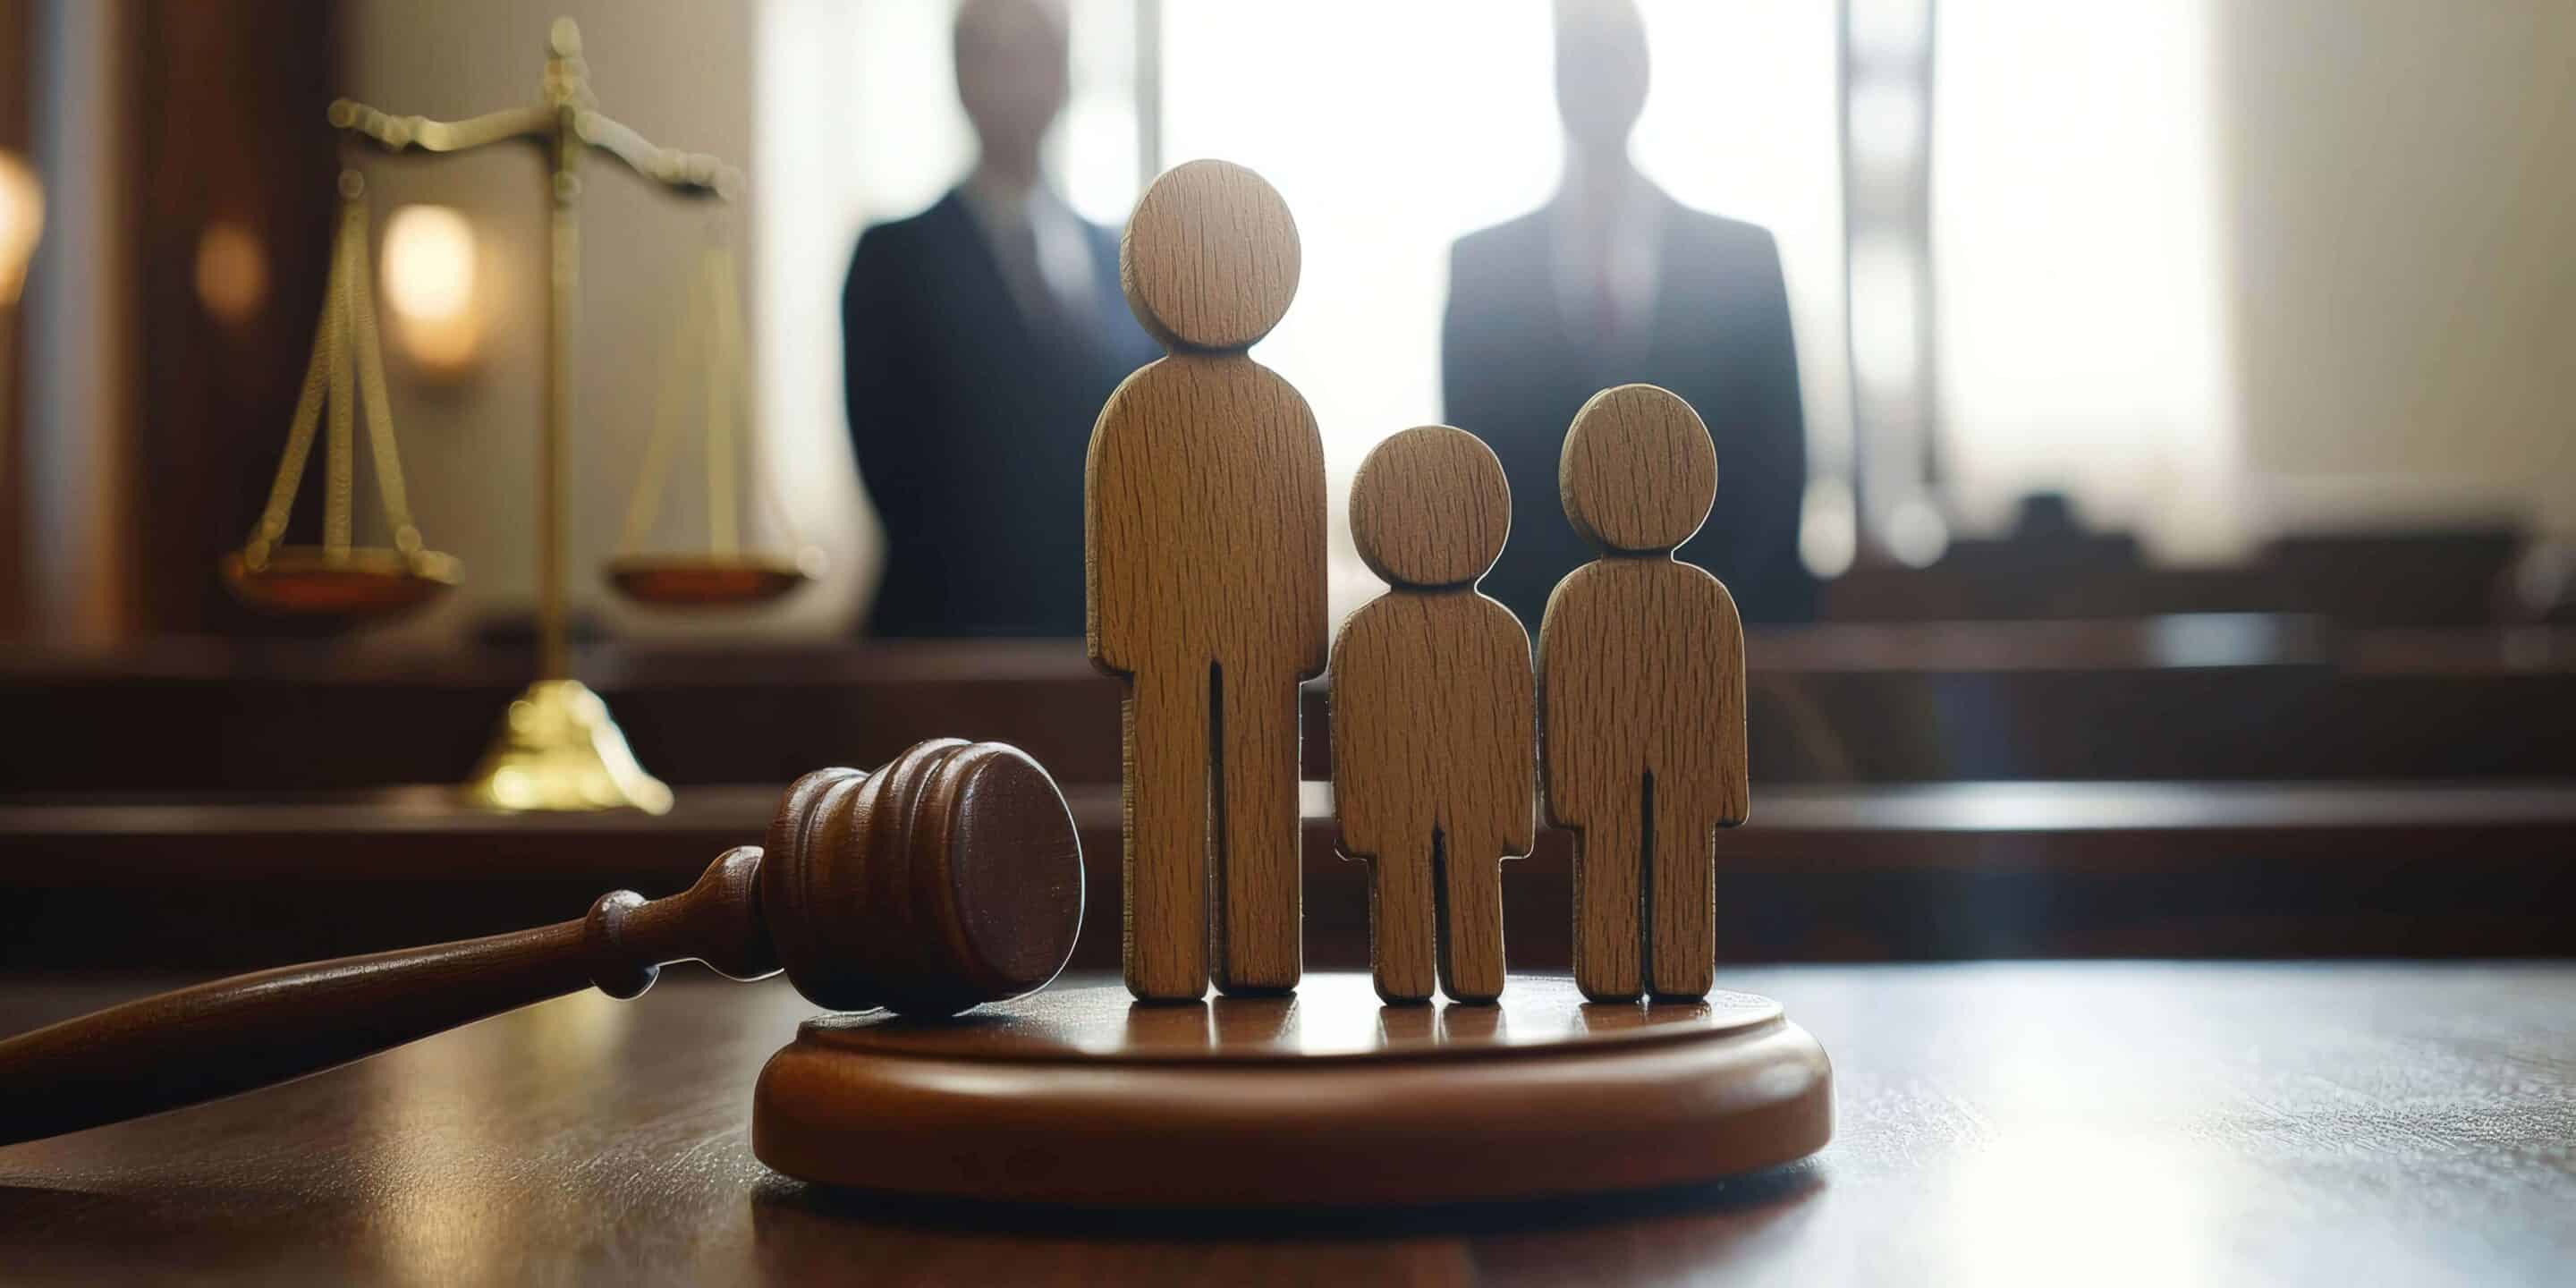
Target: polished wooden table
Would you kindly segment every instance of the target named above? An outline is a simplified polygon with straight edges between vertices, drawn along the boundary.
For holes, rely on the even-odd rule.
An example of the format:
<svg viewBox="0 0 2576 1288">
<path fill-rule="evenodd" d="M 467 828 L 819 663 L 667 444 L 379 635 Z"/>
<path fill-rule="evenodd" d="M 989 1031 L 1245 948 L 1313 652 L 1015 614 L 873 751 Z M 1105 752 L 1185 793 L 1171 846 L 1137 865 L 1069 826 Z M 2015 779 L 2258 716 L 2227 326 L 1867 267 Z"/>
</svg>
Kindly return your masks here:
<svg viewBox="0 0 2576 1288">
<path fill-rule="evenodd" d="M 2563 1283 L 2576 1258 L 2576 964 L 2048 964 L 1812 967 L 1730 971 L 1721 983 L 1775 995 L 1828 1045 L 1837 1066 L 1838 1138 L 1807 1164 L 1691 1191 L 1455 1209 L 1184 1216 L 911 1203 L 819 1191 L 766 1173 L 744 1143 L 753 1075 L 810 1009 L 781 985 L 723 986 L 685 970 L 632 1004 L 581 995 L 457 1031 L 355 1066 L 210 1106 L 0 1151 L 0 1282 L 692 1283 L 1671 1283 Z M 169 982 L 91 980 L 0 985 L 0 1027 L 13 1032 Z"/>
</svg>

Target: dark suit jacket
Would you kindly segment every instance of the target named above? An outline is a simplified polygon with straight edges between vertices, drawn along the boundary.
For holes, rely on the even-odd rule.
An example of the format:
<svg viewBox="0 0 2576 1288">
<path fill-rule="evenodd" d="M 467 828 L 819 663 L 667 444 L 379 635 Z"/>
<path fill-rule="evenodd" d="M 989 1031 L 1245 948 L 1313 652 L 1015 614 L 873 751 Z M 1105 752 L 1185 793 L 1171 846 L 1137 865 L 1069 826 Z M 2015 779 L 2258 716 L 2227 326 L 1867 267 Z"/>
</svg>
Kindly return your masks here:
<svg viewBox="0 0 2576 1288">
<path fill-rule="evenodd" d="M 1482 586 L 1536 630 L 1555 583 L 1597 553 L 1573 532 L 1559 501 L 1558 464 L 1565 434 L 1576 411 L 1595 391 L 1618 384 L 1643 381 L 1674 391 L 1700 412 L 1714 438 L 1721 477 L 1715 507 L 1703 530 L 1677 554 L 1708 569 L 1729 587 L 1746 621 L 1805 620 L 1813 615 L 1814 587 L 1797 554 L 1799 516 L 1807 475 L 1805 438 L 1793 338 L 1778 255 L 1771 234 L 1757 226 L 1689 210 L 1657 193 L 1663 209 L 1658 294 L 1649 337 L 1621 359 L 1604 360 L 1568 331 L 1558 299 L 1547 210 L 1469 235 L 1455 244 L 1443 344 L 1444 398 L 1448 422 L 1486 439 L 1504 464 L 1512 492 L 1513 518 L 1507 549 Z"/>
<path fill-rule="evenodd" d="M 1131 316 L 1120 291 L 1115 235 L 1089 226 L 1096 299 L 1060 328 L 1033 327 L 1017 307 L 964 200 L 953 191 L 920 215 L 872 227 L 858 240 L 842 298 L 847 406 L 859 468 L 888 535 L 887 567 L 868 622 L 872 635 L 1081 635 L 1084 629 L 1083 496 L 1086 444 L 1101 405 L 1119 380 L 1160 353 Z"/>
</svg>

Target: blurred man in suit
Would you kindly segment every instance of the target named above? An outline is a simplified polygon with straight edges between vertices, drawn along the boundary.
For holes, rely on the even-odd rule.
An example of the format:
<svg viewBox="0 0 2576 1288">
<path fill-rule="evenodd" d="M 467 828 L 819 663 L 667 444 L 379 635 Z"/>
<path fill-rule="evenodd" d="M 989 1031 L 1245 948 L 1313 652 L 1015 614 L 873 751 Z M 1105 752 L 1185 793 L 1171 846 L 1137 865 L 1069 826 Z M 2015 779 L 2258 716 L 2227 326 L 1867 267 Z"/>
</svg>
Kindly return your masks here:
<svg viewBox="0 0 2576 1288">
<path fill-rule="evenodd" d="M 1569 422 L 1592 392 L 1629 381 L 1663 385 L 1696 407 L 1717 442 L 1721 485 L 1711 519 L 1678 557 L 1707 567 L 1729 587 L 1746 620 L 1800 620 L 1812 616 L 1814 587 L 1797 553 L 1807 456 L 1795 353 L 1779 258 L 1771 234 L 1757 226 L 1686 209 L 1645 179 L 1628 159 L 1628 140 L 1648 93 L 1648 55 L 1643 23 L 1630 0 L 1559 0 L 1556 11 L 1556 91 L 1567 138 L 1566 178 L 1548 207 L 1464 238 L 1454 246 L 1443 350 L 1446 420 L 1486 439 L 1504 462 L 1514 500 L 1510 544 L 1482 588 L 1535 626 L 1558 579 L 1594 555 L 1563 518 L 1558 502 L 1558 460 Z"/>
<path fill-rule="evenodd" d="M 1114 232 L 1081 220 L 1041 178 L 1041 144 L 1067 97 L 1068 51 L 1062 10 L 1041 0 L 966 0 L 955 19 L 954 52 L 960 98 L 981 145 L 975 168 L 960 185 L 919 215 L 870 228 L 857 243 L 843 296 L 847 408 L 861 474 L 886 531 L 887 565 L 868 628 L 877 635 L 1082 635 L 1084 628 L 1082 513 L 1085 446 L 1099 407 L 1120 379 L 1159 354 L 1123 303 Z"/>
</svg>

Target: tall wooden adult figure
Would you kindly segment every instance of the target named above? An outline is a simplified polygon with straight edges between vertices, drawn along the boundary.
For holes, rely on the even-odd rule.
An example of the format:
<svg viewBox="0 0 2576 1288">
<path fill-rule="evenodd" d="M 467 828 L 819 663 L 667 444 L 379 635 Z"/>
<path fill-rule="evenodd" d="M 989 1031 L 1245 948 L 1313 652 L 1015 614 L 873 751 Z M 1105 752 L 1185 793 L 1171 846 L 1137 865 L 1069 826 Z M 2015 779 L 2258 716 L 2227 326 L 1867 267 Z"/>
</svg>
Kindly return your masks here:
<svg viewBox="0 0 2576 1288">
<path fill-rule="evenodd" d="M 1297 685 L 1326 667 L 1325 490 L 1320 431 L 1300 394 L 1244 352 L 1277 324 L 1294 296 L 1301 262 L 1296 228 L 1282 199 L 1259 175 L 1230 163 L 1202 159 L 1165 172 L 1138 201 L 1121 248 L 1122 283 L 1132 311 L 1168 354 L 1131 375 L 1105 402 L 1089 448 L 1086 488 L 1088 650 L 1094 665 L 1128 680 L 1125 721 L 1124 975 L 1141 1000 L 1197 999 L 1211 978 L 1228 994 L 1292 990 L 1302 973 Z"/>
<path fill-rule="evenodd" d="M 1572 422 L 1560 460 L 1560 492 L 1567 518 L 1603 555 L 1563 578 L 1549 598 L 1538 645 L 1544 794 L 1549 822 L 1577 832 L 1573 877 L 1572 955 L 1576 984 L 1590 998 L 1703 997 L 1715 983 L 1714 829 L 1742 824 L 1749 812 L 1743 638 L 1737 610 L 1726 587 L 1703 569 L 1676 561 L 1670 552 L 1696 532 L 1712 509 L 1718 477 L 1714 445 L 1699 415 L 1679 397 L 1653 385 L 1631 384 L 1602 391 L 1585 403 Z"/>
<path fill-rule="evenodd" d="M 1390 589 L 1352 614 L 1335 641 L 1332 658 L 1333 774 L 1343 853 L 1372 863 L 1371 952 L 1375 989 L 1386 1002 L 1428 1001 L 1435 979 L 1453 1001 L 1488 1002 L 1500 996 L 1506 978 L 1499 862 L 1528 854 L 1535 833 L 1537 752 L 1532 661 L 1526 629 L 1508 609 L 1476 589 L 1505 546 L 1511 513 L 1508 482 L 1496 455 L 1476 436 L 1449 426 L 1425 426 L 1393 435 L 1371 451 L 1354 478 L 1349 515 L 1357 552 Z"/>
</svg>

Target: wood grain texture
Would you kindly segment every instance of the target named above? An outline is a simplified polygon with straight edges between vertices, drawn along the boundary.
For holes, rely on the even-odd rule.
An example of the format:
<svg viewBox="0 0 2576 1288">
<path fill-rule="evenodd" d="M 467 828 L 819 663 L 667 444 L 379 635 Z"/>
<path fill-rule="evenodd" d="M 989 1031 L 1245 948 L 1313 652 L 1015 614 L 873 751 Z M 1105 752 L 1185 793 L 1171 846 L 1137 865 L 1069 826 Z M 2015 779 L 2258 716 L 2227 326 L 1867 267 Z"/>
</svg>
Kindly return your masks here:
<svg viewBox="0 0 2576 1288">
<path fill-rule="evenodd" d="M 1094 665 L 1124 678 L 1124 969 L 1138 998 L 1199 998 L 1211 977 L 1228 993 L 1293 989 L 1302 970 L 1298 808 L 1299 753 L 1298 684 L 1326 667 L 1325 506 L 1321 437 L 1310 409 L 1287 382 L 1240 351 L 1273 323 L 1295 287 L 1295 232 L 1274 192 L 1241 167 L 1197 161 L 1164 175 L 1141 198 L 1121 255 L 1132 308 L 1163 325 L 1174 352 L 1129 376 L 1104 405 L 1089 448 L 1086 482 L 1087 646 Z"/>
<path fill-rule="evenodd" d="M 1175 166 L 1151 184 L 1134 209 L 1121 242 L 1121 278 L 1127 300 L 1139 323 L 1168 349 L 1237 352 L 1249 348 L 1277 325 L 1294 299 L 1301 271 L 1301 246 L 1293 218 L 1277 191 L 1251 170 L 1222 160 L 1202 159 Z"/>
<path fill-rule="evenodd" d="M 1041 768 L 1011 747 L 950 739 L 924 743 L 874 775 L 839 768 L 804 776 L 782 798 L 768 831 L 768 849 L 740 846 L 723 853 L 687 891 L 654 901 L 622 889 L 597 898 L 585 918 L 477 939 L 268 970 L 153 997 L 0 1041 L 0 1141 L 30 1139 L 225 1096 L 361 1058 L 407 1041 L 590 985 L 621 999 L 643 994 L 664 964 L 693 959 L 740 980 L 784 970 L 803 994 L 823 1005 L 943 1016 L 1043 987 L 1070 957 L 1082 917 L 1083 883 L 1076 832 L 1065 803 Z"/>
<path fill-rule="evenodd" d="M 2560 913 L 2576 887 L 2576 787 L 2550 785 L 1983 783 L 1864 787 L 1766 786 L 1757 816 L 1719 837 L 1721 963 L 2057 957 L 2576 957 L 2576 923 Z M 773 787 L 693 788 L 670 816 L 578 815 L 537 822 L 465 809 L 437 789 L 303 797 L 0 803 L 0 973 L 86 969 L 243 970 L 473 936 L 540 923 L 616 884 L 656 895 L 684 889 L 712 853 L 763 828 L 777 805 Z M 1341 859 L 1333 819 L 1305 823 L 1305 958 L 1310 969 L 1368 969 L 1368 867 Z M 1504 916 L 1515 970 L 1569 968 L 1571 834 L 1547 829 L 1530 857 L 1508 865 Z M 1121 845 L 1120 789 L 1110 782 L 1065 789 L 1085 852 L 1113 856 Z M 1067 969 L 1117 971 L 1122 924 L 1113 913 L 1088 916 Z M 1120 899 L 1118 864 L 1087 865 L 1087 909 L 1114 910 Z M 1945 905 L 2010 911 L 2009 915 L 1925 916 Z M 1115 696 L 1104 713 L 1114 746 Z"/>
<path fill-rule="evenodd" d="M 1632 384 L 1596 394 L 1575 417 L 1562 458 L 1560 485 L 1569 520 L 1603 545 L 1603 557 L 1570 573 L 1551 594 L 1538 645 L 1544 792 L 1549 823 L 1576 831 L 1571 948 L 1576 979 L 1589 995 L 1603 999 L 1701 996 L 1714 984 L 1716 828 L 1740 825 L 1750 813 L 1744 648 L 1741 622 L 1727 589 L 1707 572 L 1669 557 L 1704 521 L 1715 491 L 1714 450 L 1703 422 L 1678 396 Z"/>
<path fill-rule="evenodd" d="M 927 1284 L 1585 1284 L 2254 1283 L 2321 1288 L 2383 1283 L 2556 1284 L 2575 1255 L 2576 965 L 2196 963 L 2126 962 L 1730 969 L 1724 985 L 1775 997 L 1833 1048 L 1835 1141 L 1811 1161 L 1751 1178 L 1642 1194 L 1442 1208 L 1327 1207 L 1248 1213 L 906 1201 L 791 1182 L 755 1162 L 746 1138 L 756 1075 L 813 1008 L 782 982 L 728 986 L 685 967 L 631 1004 L 584 992 L 450 1032 L 358 1065 L 181 1113 L 0 1149 L 0 1261 L 12 1286 L 530 1283 L 722 1287 L 874 1281 Z M 182 981 L 61 977 L 0 983 L 0 1030 L 29 1028 Z M 1518 980 L 1501 1007 L 1396 1008 L 1426 1018 L 1509 1013 Z M 1396 1142 L 1348 1142 L 1354 1171 Z"/>
<path fill-rule="evenodd" d="M 624 890 L 600 897 L 586 918 L 468 941 L 263 971 L 139 1000 L 0 1041 L 0 1143 L 41 1138 L 241 1092 L 337 1065 L 468 1022 L 594 984 L 614 997 L 635 997 L 651 985 L 661 964 L 698 956 L 739 979 L 776 971 L 752 896 L 761 851 L 741 847 L 720 857 L 689 892 L 652 903 Z"/>
<path fill-rule="evenodd" d="M 1395 1058 L 1452 1061 L 1593 1052 L 1693 1036 L 1721 1036 L 1751 1032 L 1787 1017 L 1782 1005 L 1764 996 L 1721 990 L 1702 1000 L 1655 1005 L 1587 1003 L 1562 974 L 1531 973 L 1495 1005 L 1386 1005 L 1376 998 L 1368 976 L 1351 972 L 1315 972 L 1294 995 L 1214 999 L 1200 1006 L 1134 1006 L 1118 991 L 1087 980 L 953 1018 L 909 1021 L 876 1014 L 821 1016 L 803 1025 L 804 1034 L 832 1049 L 890 1055 L 986 1061 L 1094 1061 L 1110 1064 L 1278 1065 L 1313 1066 Z"/>
<path fill-rule="evenodd" d="M 1560 497 L 1569 521 L 1588 540 L 1612 553 L 1641 554 L 1670 551 L 1697 533 L 1713 506 L 1719 471 L 1713 442 L 1696 411 L 1676 395 L 1652 385 L 1628 384 L 1604 390 L 1587 401 L 1574 418 L 1560 461 Z"/>
<path fill-rule="evenodd" d="M 2576 780 L 2576 667 L 2576 630 L 2344 631 L 2311 621 L 2257 615 L 2177 620 L 1748 626 L 1749 718 L 1765 784 L 1983 779 L 2514 780 Z M 107 792 L 201 799 L 215 793 L 305 794 L 453 780 L 490 736 L 481 719 L 525 687 L 525 652 L 206 638 L 142 640 L 101 654 L 23 644 L 0 652 L 0 724 L 48 730 L 44 740 L 0 740 L 0 782 L 13 797 Z M 1119 781 L 1121 684 L 1090 666 L 1080 641 L 976 639 L 725 647 L 625 643 L 584 653 L 580 669 L 617 712 L 635 753 L 688 801 L 690 786 L 782 783 L 819 764 L 879 764 L 921 738 L 964 731 L 1023 747 L 1066 785 Z M 1329 778 L 1321 685 L 1306 686 L 1305 777 Z"/>
<path fill-rule="evenodd" d="M 1138 1005 L 1116 987 L 1067 990 L 938 1025 L 838 1016 L 810 1023 L 764 1070 L 754 1096 L 753 1150 L 765 1163 L 799 1179 L 907 1195 L 1020 1202 L 1144 1205 L 1181 1209 L 1338 1203 L 1417 1204 L 1571 1195 L 1699 1181 L 1779 1165 L 1821 1149 L 1832 1132 L 1831 1073 L 1822 1047 L 1769 1000 L 1740 993 L 1653 1007 L 1587 1004 L 1566 979 L 1523 979 L 1507 1008 L 1381 1006 L 1361 976 L 1322 974 L 1293 997 L 1223 998 L 1190 1008 Z"/>
<path fill-rule="evenodd" d="M 1473 586 L 1497 561 L 1508 539 L 1511 511 L 1509 483 L 1494 452 L 1471 432 L 1434 424 L 1392 434 L 1371 450 L 1353 476 L 1349 520 L 1356 551 L 1373 573 L 1394 587 L 1421 590 Z"/>
<path fill-rule="evenodd" d="M 840 1011 L 887 1007 L 909 1014 L 945 1015 L 1040 988 L 1064 966 L 1078 936 L 1086 899 L 1078 836 L 1066 803 L 1042 767 L 1014 747 L 937 738 L 918 744 L 873 774 L 839 767 L 804 775 L 784 793 L 764 837 L 772 859 L 761 863 L 760 907 L 770 941 L 791 982 L 815 1003 Z"/>
<path fill-rule="evenodd" d="M 1510 515 L 1508 484 L 1495 455 L 1470 433 L 1431 425 L 1395 434 L 1372 451 L 1355 475 L 1350 510 L 1354 544 L 1390 589 L 1352 614 L 1334 644 L 1332 733 L 1335 798 L 1344 855 L 1371 863 L 1371 971 L 1379 995 L 1390 1002 L 1428 1000 L 1435 980 L 1452 1000 L 1491 1001 L 1505 986 L 1505 953 L 1500 861 L 1528 855 L 1536 835 L 1535 681 L 1527 632 L 1507 608 L 1474 589 L 1504 547 Z"/>
</svg>

